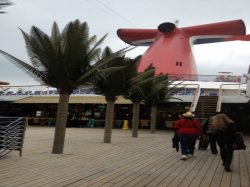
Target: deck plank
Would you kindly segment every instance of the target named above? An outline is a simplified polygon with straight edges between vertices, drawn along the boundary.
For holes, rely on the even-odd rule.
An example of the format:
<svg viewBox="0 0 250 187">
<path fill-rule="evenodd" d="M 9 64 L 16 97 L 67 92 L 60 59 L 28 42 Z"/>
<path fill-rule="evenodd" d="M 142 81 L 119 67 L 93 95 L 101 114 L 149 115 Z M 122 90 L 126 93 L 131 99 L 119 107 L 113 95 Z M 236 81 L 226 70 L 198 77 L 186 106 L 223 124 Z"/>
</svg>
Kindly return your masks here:
<svg viewBox="0 0 250 187">
<path fill-rule="evenodd" d="M 231 187 L 238 187 L 240 182 L 240 161 L 239 157 L 240 155 L 238 151 L 234 151 L 233 160 L 234 160 L 232 164 L 232 169 L 233 173 L 232 171 Z"/>
<path fill-rule="evenodd" d="M 240 152 L 240 159 L 239 157 L 240 161 L 240 180 L 241 186 L 247 187 L 247 186 L 249 187 L 250 186 L 249 179 L 247 164 L 246 158 L 244 154 L 244 151 L 242 150 L 237 151 Z"/>
<path fill-rule="evenodd" d="M 207 154 L 207 153 L 206 151 L 203 157 L 202 156 L 200 162 L 198 162 L 196 166 L 190 171 L 182 181 L 179 186 L 185 187 L 189 186 L 194 186 L 194 180 L 197 175 L 199 175 L 199 177 L 200 178 L 202 178 L 202 176 L 198 174 L 201 174 L 202 173 L 202 169 L 204 165 L 204 163 L 208 162 L 208 159 L 211 154 Z M 191 185 L 192 181 L 193 183 L 192 185 Z"/>
</svg>

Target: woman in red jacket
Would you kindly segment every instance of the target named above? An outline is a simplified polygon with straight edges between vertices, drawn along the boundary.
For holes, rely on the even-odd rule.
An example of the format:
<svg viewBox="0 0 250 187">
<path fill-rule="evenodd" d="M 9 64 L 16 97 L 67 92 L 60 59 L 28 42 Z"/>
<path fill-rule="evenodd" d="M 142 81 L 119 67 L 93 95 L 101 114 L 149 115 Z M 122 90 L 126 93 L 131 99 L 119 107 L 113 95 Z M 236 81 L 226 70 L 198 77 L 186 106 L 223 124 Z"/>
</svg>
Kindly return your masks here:
<svg viewBox="0 0 250 187">
<path fill-rule="evenodd" d="M 199 122 L 195 119 L 194 118 L 195 115 L 191 112 L 187 112 L 183 114 L 183 118 L 176 121 L 174 125 L 174 127 L 175 129 L 181 144 L 181 151 L 182 155 L 181 159 L 184 160 L 185 160 L 189 157 L 187 156 L 192 156 L 194 153 L 196 141 L 198 137 L 202 135 L 202 128 Z"/>
</svg>

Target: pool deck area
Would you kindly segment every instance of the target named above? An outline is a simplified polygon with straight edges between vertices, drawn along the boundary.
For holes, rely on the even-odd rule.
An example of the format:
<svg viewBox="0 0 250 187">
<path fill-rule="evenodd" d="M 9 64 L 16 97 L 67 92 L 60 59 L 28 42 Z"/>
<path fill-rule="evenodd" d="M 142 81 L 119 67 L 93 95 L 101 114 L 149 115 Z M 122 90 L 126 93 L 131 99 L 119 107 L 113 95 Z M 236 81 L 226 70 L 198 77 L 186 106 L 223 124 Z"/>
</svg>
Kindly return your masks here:
<svg viewBox="0 0 250 187">
<path fill-rule="evenodd" d="M 64 186 L 73 187 L 81 186 L 102 187 L 114 186 L 118 187 L 122 186 L 127 187 L 142 187 L 146 186 L 151 187 L 157 186 L 182 187 L 206 187 L 210 186 L 215 187 L 250 187 L 250 136 L 245 136 L 245 142 L 248 148 L 245 150 L 235 151 L 232 166 L 231 165 L 232 172 L 224 172 L 219 154 L 215 155 L 211 154 L 209 149 L 205 150 L 196 150 L 194 157 L 190 158 L 186 161 L 180 160 L 181 154 L 172 148 L 171 139 L 174 131 L 160 130 L 151 135 L 149 130 L 139 130 L 138 138 L 132 138 L 131 130 L 113 129 L 112 134 L 112 144 L 103 143 L 104 129 L 100 128 L 67 128 L 64 149 L 64 154 L 51 154 L 54 132 L 54 127 L 28 127 L 25 136 L 23 152 L 23 156 L 19 158 L 19 152 L 13 151 L 0 160 L 0 187 L 34 187 L 38 186 L 55 187 L 60 187 Z"/>
</svg>

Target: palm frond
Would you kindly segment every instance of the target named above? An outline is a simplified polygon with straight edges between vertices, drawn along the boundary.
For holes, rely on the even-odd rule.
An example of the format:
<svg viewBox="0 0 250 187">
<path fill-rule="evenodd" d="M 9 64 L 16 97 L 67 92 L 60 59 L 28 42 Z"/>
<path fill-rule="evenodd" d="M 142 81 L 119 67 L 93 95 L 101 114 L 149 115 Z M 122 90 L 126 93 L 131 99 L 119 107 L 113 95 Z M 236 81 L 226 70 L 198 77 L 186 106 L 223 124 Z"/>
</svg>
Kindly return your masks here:
<svg viewBox="0 0 250 187">
<path fill-rule="evenodd" d="M 146 68 L 144 72 L 139 73 L 132 78 L 131 79 L 129 82 L 130 87 L 129 85 L 128 98 L 129 98 L 134 102 L 136 102 L 144 100 L 146 97 L 146 93 L 149 89 L 149 87 L 151 83 L 154 78 L 155 68 L 150 65 L 148 68 Z"/>
<path fill-rule="evenodd" d="M 155 74 L 155 69 L 149 69 L 151 70 L 146 70 L 143 72 L 137 74 L 137 75 L 130 79 L 130 84 L 133 85 L 139 83 L 140 81 L 142 85 L 143 83 L 143 81 L 150 81 L 150 79 L 147 79 L 148 77 L 153 78 L 154 72 Z"/>
<path fill-rule="evenodd" d="M 101 45 L 107 36 L 107 34 L 105 34 L 101 39 L 97 41 L 90 51 L 89 51 L 87 55 L 93 58 L 94 57 L 96 57 L 96 52 L 95 52 L 98 46 L 99 47 Z"/>
<path fill-rule="evenodd" d="M 27 52 L 31 62 L 35 67 L 39 67 L 40 61 L 43 61 L 43 57 L 42 60 L 37 53 L 41 53 L 39 52 L 40 48 L 38 44 L 34 42 L 32 42 L 32 39 L 29 34 L 28 34 L 22 30 L 20 29 L 23 35 L 25 41 L 26 47 Z"/>
<path fill-rule="evenodd" d="M 160 92 L 164 93 L 167 88 L 167 84 L 161 83 L 163 84 L 155 83 L 155 85 L 153 85 L 151 89 L 150 90 L 150 91 L 147 95 L 148 98 L 156 96 L 160 94 L 162 93 Z"/>
<path fill-rule="evenodd" d="M 43 58 L 43 62 L 40 62 L 40 65 L 42 65 L 46 67 L 46 68 L 48 67 L 50 63 L 52 63 L 56 61 L 56 53 L 55 49 L 52 44 L 49 36 L 36 27 L 33 26 L 31 30 L 31 32 L 32 42 L 37 44 L 39 47 L 39 51 L 37 51 L 41 59 L 42 58 Z"/>
<path fill-rule="evenodd" d="M 113 52 L 110 47 L 106 46 L 108 47 L 105 47 L 102 53 L 101 57 L 102 59 L 106 57 L 111 55 Z"/>
<path fill-rule="evenodd" d="M 103 69 L 99 71 L 98 71 L 97 75 L 94 76 L 93 81 L 106 81 L 108 84 L 108 80 L 107 77 L 108 77 L 113 74 L 115 73 L 119 73 L 119 71 L 121 71 L 125 69 L 125 67 L 123 66 L 117 66 L 115 67 L 111 67 Z"/>
<path fill-rule="evenodd" d="M 50 39 L 53 46 L 55 50 L 56 52 L 57 50 L 57 54 L 58 52 L 60 56 L 61 52 L 61 37 L 60 33 L 59 28 L 56 22 L 54 22 L 51 30 L 51 35 Z"/>
<path fill-rule="evenodd" d="M 13 4 L 14 3 L 7 1 L 9 0 L 2 0 L 0 3 L 0 9 L 2 9 L 6 7 L 7 6 L 9 6 Z M 0 11 L 0 13 L 7 13 L 4 11 Z"/>
<path fill-rule="evenodd" d="M 22 61 L 7 53 L 1 50 L 0 51 L 0 52 L 4 57 L 8 59 L 13 63 L 19 67 L 29 75 L 38 81 L 42 83 L 45 81 L 43 81 L 44 79 L 44 75 L 45 77 L 44 73 L 38 70 L 34 67 Z"/>
<path fill-rule="evenodd" d="M 96 63 L 85 73 L 75 82 L 76 86 L 77 84 L 79 85 L 86 80 L 89 80 L 100 68 L 113 59 L 118 56 L 122 53 L 128 50 L 130 50 L 130 47 L 125 47 L 127 48 L 124 48 L 120 50 L 119 50 L 111 55 L 103 59 L 102 59 Z"/>
<path fill-rule="evenodd" d="M 186 85 L 182 85 L 182 83 L 185 81 L 182 81 L 178 83 L 173 86 L 170 87 L 170 86 L 168 86 L 167 93 L 167 95 L 172 95 L 176 94 L 181 90 L 186 87 Z M 170 82 L 172 83 L 175 81 Z M 170 83 L 168 84 L 170 85 Z"/>
<path fill-rule="evenodd" d="M 33 26 L 31 30 L 31 35 L 29 35 L 21 30 L 23 34 L 25 40 L 26 46 L 26 48 L 30 57 L 30 59 L 33 65 L 41 70 L 45 70 L 48 69 L 49 64 L 50 64 L 56 61 L 56 53 L 52 44 L 51 43 L 50 39 L 47 35 L 37 28 Z"/>
</svg>

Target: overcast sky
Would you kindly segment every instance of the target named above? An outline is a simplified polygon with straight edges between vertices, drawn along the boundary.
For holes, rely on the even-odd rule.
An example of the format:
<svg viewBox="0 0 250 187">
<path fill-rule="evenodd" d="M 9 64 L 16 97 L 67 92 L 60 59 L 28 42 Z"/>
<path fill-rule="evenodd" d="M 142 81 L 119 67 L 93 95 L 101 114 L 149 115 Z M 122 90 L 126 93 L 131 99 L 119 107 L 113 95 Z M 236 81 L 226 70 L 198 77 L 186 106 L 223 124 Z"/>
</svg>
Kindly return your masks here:
<svg viewBox="0 0 250 187">
<path fill-rule="evenodd" d="M 108 36 L 105 41 L 104 45 L 109 46 L 115 51 L 127 46 L 127 45 L 119 39 L 116 33 L 117 29 L 122 28 L 133 28 L 156 29 L 160 23 L 167 22 L 172 22 L 179 19 L 179 27 L 191 26 L 204 24 L 238 19 L 242 19 L 246 26 L 247 34 L 250 34 L 250 0 L 167 0 L 94 0 L 12 0 L 15 4 L 4 9 L 8 13 L 4 14 L 0 14 L 0 49 L 5 51 L 24 61 L 29 62 L 23 38 L 19 28 L 29 33 L 31 26 L 34 25 L 50 35 L 51 28 L 54 21 L 57 22 L 61 30 L 71 21 L 78 19 L 82 22 L 86 21 L 90 29 L 90 35 L 96 35 L 100 38 L 108 32 Z M 221 71 L 228 71 L 238 75 L 242 75 L 246 73 L 250 64 L 250 42 L 236 41 L 234 42 L 228 42 L 213 44 L 208 44 L 198 45 L 194 47 L 194 56 L 195 56 L 199 74 L 215 74 Z M 13 64 L 0 56 L 0 81 L 6 81 L 14 85 L 39 84 Z M 126 55 L 129 57 L 134 57 L 143 53 L 147 47 L 139 47 Z"/>
</svg>

